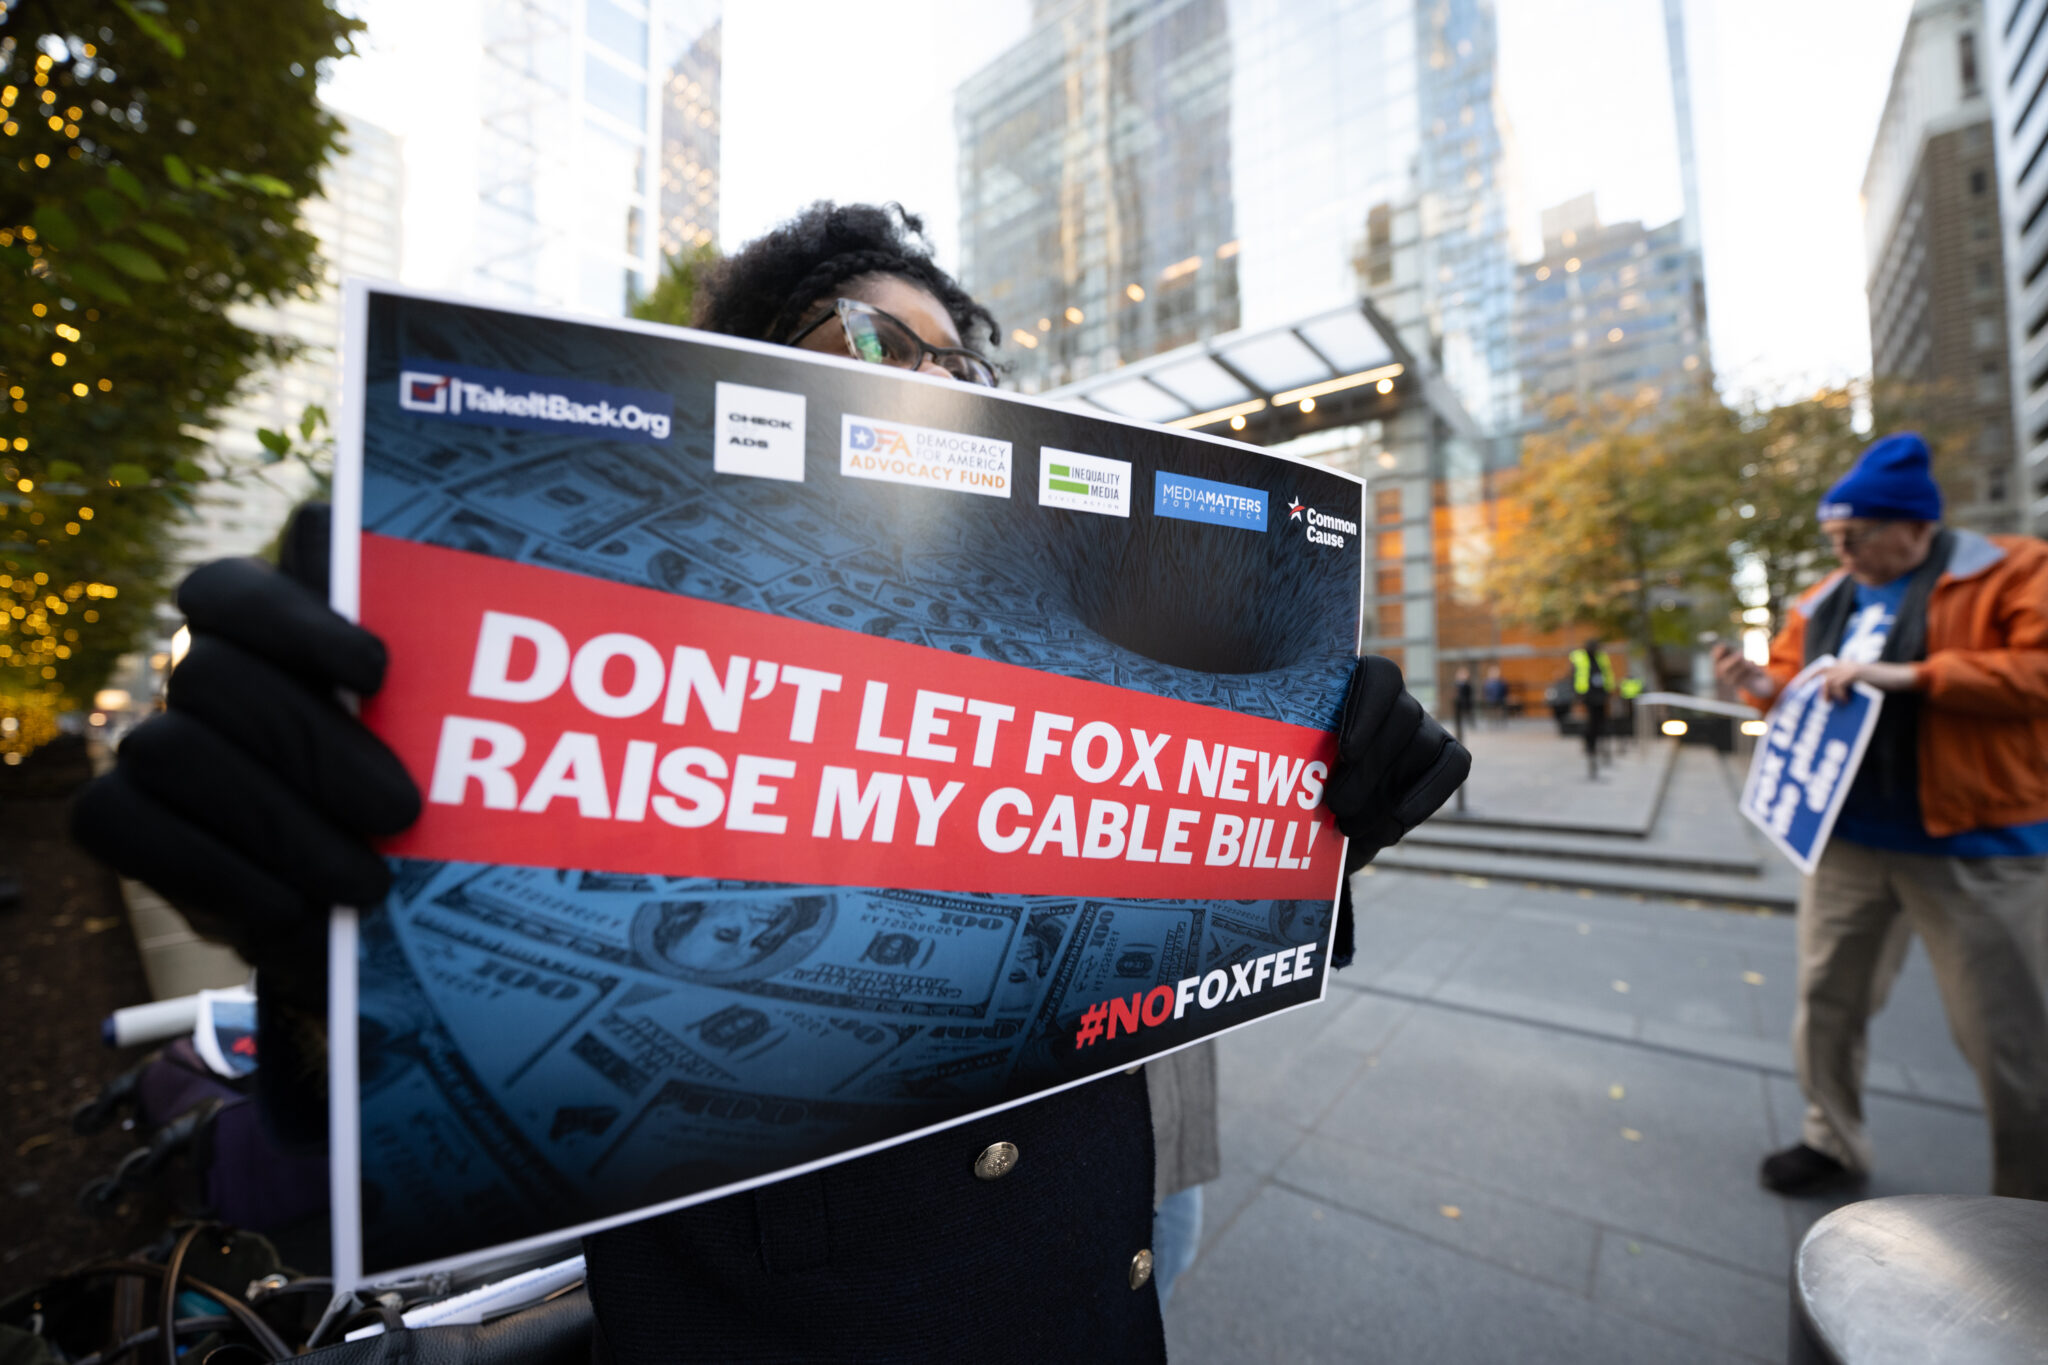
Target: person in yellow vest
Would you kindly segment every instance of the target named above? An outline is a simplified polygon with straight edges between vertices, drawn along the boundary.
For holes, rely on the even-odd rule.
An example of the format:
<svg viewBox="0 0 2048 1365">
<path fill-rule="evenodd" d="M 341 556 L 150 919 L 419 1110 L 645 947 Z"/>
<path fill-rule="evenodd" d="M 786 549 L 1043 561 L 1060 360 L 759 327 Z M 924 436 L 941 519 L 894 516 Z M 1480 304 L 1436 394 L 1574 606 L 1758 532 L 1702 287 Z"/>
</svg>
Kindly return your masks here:
<svg viewBox="0 0 2048 1365">
<path fill-rule="evenodd" d="M 1615 680 L 1611 661 L 1598 638 L 1588 640 L 1584 646 L 1571 651 L 1569 657 L 1573 670 L 1574 690 L 1585 712 L 1584 746 L 1587 759 L 1589 780 L 1597 780 L 1609 701 L 1615 690 Z"/>
</svg>

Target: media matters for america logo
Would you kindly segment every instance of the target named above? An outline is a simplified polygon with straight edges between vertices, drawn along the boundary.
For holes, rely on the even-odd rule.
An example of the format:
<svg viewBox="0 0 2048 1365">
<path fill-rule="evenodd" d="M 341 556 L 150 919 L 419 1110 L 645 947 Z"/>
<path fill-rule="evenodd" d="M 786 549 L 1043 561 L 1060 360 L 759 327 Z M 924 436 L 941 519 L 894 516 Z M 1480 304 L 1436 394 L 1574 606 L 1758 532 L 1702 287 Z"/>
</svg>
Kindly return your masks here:
<svg viewBox="0 0 2048 1365">
<path fill-rule="evenodd" d="M 841 472 L 843 476 L 1006 498 L 1011 496 L 1012 447 L 1010 442 L 842 413 Z"/>
<path fill-rule="evenodd" d="M 657 442 L 668 440 L 672 426 L 673 400 L 668 394 L 566 379 L 490 370 L 436 361 L 402 361 L 398 397 L 400 410 L 476 425 L 556 432 L 602 433 L 606 438 Z"/>
<path fill-rule="evenodd" d="M 1245 487 L 1160 470 L 1155 475 L 1154 515 L 1260 531 L 1267 527 L 1267 492 Z"/>
<path fill-rule="evenodd" d="M 1304 523 L 1305 537 L 1309 543 L 1342 550 L 1347 543 L 1346 536 L 1357 537 L 1360 530 L 1355 522 L 1321 513 L 1314 508 L 1303 504 L 1297 496 L 1289 504 L 1289 521 Z"/>
</svg>

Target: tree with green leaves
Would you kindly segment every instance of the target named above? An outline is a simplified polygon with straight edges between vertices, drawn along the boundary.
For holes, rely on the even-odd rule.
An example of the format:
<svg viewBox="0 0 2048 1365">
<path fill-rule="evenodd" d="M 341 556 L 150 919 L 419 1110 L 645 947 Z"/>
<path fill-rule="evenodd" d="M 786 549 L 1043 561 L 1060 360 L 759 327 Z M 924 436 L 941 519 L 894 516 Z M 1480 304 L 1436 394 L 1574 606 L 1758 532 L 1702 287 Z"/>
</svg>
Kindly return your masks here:
<svg viewBox="0 0 2048 1365">
<path fill-rule="evenodd" d="M 206 472 L 199 460 L 216 420 L 255 369 L 289 359 L 289 343 L 241 325 L 235 309 L 309 293 L 319 285 L 315 240 L 299 221 L 298 201 L 316 192 L 342 126 L 315 98 L 322 66 L 348 54 L 357 23 L 323 0 L 65 0 L 19 0 L 0 8 L 0 157 L 14 165 L 0 184 L 0 379 L 0 716 L 0 748 L 19 747 L 21 735 L 46 733 L 52 713 L 84 704 L 149 625 L 177 528 Z"/>
<path fill-rule="evenodd" d="M 650 293 L 633 301 L 629 310 L 632 317 L 678 326 L 692 326 L 698 284 L 706 270 L 720 259 L 716 246 L 706 241 L 666 258 L 659 280 Z"/>
<path fill-rule="evenodd" d="M 1750 607 L 1764 607 L 1777 622 L 1793 598 L 1836 566 L 1815 517 L 1824 493 L 1879 434 L 1919 429 L 1934 450 L 1937 472 L 1968 436 L 1930 420 L 1936 405 L 1934 390 L 1913 384 L 1868 381 L 1820 389 L 1807 398 L 1773 405 L 1751 398 L 1730 406 L 1710 397 L 1680 408 L 1658 434 L 1676 463 L 1687 470 L 1699 514 L 1681 551 L 1704 573 L 1719 571 L 1741 575 Z"/>
<path fill-rule="evenodd" d="M 1503 619 L 1537 631 L 1584 630 L 1607 641 L 1627 641 L 1647 678 L 1656 645 L 1686 642 L 1698 602 L 1726 589 L 1725 567 L 1716 583 L 1689 551 L 1706 492 L 1657 431 L 1658 402 L 1648 395 L 1630 399 L 1562 400 L 1553 429 L 1529 437 L 1507 495 L 1519 505 L 1516 530 L 1497 543 L 1488 571 L 1486 593 Z"/>
</svg>

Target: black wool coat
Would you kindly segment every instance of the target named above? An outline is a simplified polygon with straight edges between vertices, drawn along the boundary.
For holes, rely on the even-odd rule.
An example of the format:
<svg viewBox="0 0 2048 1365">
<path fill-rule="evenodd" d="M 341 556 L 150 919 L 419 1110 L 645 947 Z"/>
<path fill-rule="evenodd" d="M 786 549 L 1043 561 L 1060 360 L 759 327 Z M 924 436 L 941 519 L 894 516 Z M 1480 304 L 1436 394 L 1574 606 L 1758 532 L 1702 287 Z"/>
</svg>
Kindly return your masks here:
<svg viewBox="0 0 2048 1365">
<path fill-rule="evenodd" d="M 585 1239 L 589 1294 L 599 1323 L 595 1353 L 599 1365 L 651 1365 L 655 1362 L 1164 1362 L 1166 1352 L 1156 1290 L 1148 1279 L 1133 1288 L 1132 1260 L 1150 1247 L 1154 1152 L 1143 1074 L 1119 1074 L 859 1159 Z M 1019 1149 L 1015 1168 L 991 1181 L 975 1175 L 976 1156 L 1000 1141 Z"/>
</svg>

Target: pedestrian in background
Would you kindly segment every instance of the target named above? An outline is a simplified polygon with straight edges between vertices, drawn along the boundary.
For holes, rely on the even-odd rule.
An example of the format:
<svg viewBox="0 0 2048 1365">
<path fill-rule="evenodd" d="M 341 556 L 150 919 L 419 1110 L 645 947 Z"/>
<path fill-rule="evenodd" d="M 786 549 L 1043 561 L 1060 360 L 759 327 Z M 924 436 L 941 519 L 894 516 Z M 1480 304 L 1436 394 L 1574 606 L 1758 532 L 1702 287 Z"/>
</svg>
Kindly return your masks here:
<svg viewBox="0 0 2048 1365">
<path fill-rule="evenodd" d="M 1830 654 L 1826 694 L 1841 701 L 1859 681 L 1886 693 L 1879 720 L 1815 873 L 1805 880 L 1798 908 L 1798 1000 L 1792 1042 L 1806 1109 L 1800 1143 L 1765 1158 L 1759 1176 L 1765 1187 L 1793 1196 L 1863 1179 L 1873 1164 L 1861 1100 L 1868 1019 L 1882 1006 L 1903 958 L 1909 926 L 1927 948 L 1955 1041 L 1977 1074 L 1992 1132 L 1994 1194 L 2048 1200 L 2048 546 L 2036 539 L 1941 528 L 1942 502 L 1923 439 L 1907 432 L 1877 441 L 1820 503 L 1818 520 L 1842 567 L 1798 599 L 1761 668 L 1722 644 L 1714 650 L 1717 677 L 1767 707 L 1804 665 Z"/>
<path fill-rule="evenodd" d="M 1476 693 L 1471 671 L 1466 667 L 1459 667 L 1454 676 L 1454 728 L 1458 735 L 1463 736 L 1467 722 L 1476 719 Z"/>
<path fill-rule="evenodd" d="M 1614 676 L 1611 662 L 1598 639 L 1588 639 L 1584 646 L 1571 652 L 1569 657 L 1573 671 L 1573 689 L 1583 710 L 1585 719 L 1584 743 L 1589 780 L 1597 779 L 1604 742 L 1609 702 L 1614 690 Z"/>
<path fill-rule="evenodd" d="M 1505 727 L 1509 716 L 1509 689 L 1498 664 L 1488 666 L 1482 693 L 1482 699 L 1485 707 L 1493 716 L 1497 727 Z"/>
</svg>

